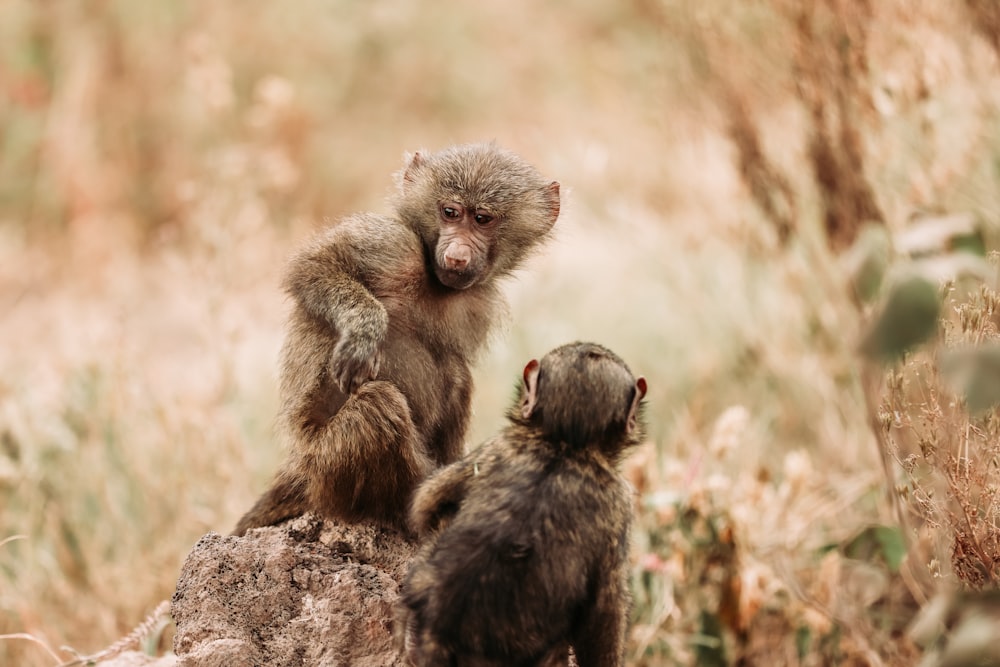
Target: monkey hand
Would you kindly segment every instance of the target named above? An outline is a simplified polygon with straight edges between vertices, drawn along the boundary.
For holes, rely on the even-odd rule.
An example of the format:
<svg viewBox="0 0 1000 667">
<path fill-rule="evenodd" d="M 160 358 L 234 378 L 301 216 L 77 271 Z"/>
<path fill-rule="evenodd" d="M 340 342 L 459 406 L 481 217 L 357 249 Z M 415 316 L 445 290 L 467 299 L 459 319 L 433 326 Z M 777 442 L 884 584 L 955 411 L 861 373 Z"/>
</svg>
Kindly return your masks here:
<svg viewBox="0 0 1000 667">
<path fill-rule="evenodd" d="M 368 337 L 353 335 L 346 335 L 341 337 L 334 349 L 331 362 L 331 372 L 339 387 L 346 394 L 353 394 L 367 381 L 373 380 L 377 377 L 381 362 L 381 341 Z"/>
</svg>

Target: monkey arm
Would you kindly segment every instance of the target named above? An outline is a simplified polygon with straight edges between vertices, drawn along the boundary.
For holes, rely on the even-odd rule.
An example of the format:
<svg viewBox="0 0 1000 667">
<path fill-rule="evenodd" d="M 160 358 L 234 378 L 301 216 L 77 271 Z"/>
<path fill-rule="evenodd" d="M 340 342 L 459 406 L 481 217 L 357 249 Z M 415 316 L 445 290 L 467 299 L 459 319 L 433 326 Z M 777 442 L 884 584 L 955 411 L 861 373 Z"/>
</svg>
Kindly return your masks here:
<svg viewBox="0 0 1000 667">
<path fill-rule="evenodd" d="M 443 523 L 456 514 L 468 490 L 469 481 L 476 475 L 477 466 L 474 459 L 471 455 L 441 469 L 433 475 L 418 488 L 411 505 L 410 516 L 410 526 L 421 537 L 441 528 Z"/>
<path fill-rule="evenodd" d="M 284 283 L 285 290 L 295 299 L 296 306 L 312 320 L 322 323 L 337 340 L 332 357 L 332 373 L 342 391 L 352 393 L 363 383 L 376 377 L 379 369 L 381 349 L 388 329 L 388 315 L 385 308 L 365 284 L 369 258 L 360 249 L 360 233 L 349 219 L 320 237 L 297 255 L 290 264 Z"/>
</svg>

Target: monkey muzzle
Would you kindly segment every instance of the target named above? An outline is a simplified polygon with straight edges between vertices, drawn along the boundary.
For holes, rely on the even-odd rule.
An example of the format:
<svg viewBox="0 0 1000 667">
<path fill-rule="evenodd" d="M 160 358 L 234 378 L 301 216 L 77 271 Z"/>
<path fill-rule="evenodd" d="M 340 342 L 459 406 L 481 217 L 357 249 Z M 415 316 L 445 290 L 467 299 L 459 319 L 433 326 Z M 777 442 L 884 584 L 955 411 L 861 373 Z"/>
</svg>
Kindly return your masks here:
<svg viewBox="0 0 1000 667">
<path fill-rule="evenodd" d="M 480 276 L 478 272 L 471 270 L 453 270 L 439 266 L 435 266 L 435 274 L 437 278 L 443 285 L 452 289 L 461 290 L 467 289 L 476 283 Z"/>
</svg>

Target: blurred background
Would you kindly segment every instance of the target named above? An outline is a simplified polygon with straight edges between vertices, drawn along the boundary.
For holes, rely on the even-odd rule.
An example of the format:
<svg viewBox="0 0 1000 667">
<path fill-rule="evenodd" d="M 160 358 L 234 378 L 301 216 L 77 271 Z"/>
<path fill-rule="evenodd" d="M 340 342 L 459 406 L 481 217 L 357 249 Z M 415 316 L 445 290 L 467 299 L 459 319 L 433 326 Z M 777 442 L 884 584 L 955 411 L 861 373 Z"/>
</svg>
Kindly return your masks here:
<svg viewBox="0 0 1000 667">
<path fill-rule="evenodd" d="M 977 238 L 975 257 L 990 266 L 1000 215 L 1000 12 L 990 0 L 754 0 L 660 0 L 448 3 L 430 0 L 302 0 L 296 3 L 82 0 L 4 0 L 0 13 L 0 635 L 0 664 L 51 665 L 110 646 L 172 592 L 183 557 L 206 531 L 228 532 L 267 484 L 282 457 L 273 437 L 277 358 L 287 306 L 279 285 L 287 255 L 311 233 L 354 211 L 384 212 L 405 152 L 494 139 L 563 184 L 564 205 L 553 243 L 506 285 L 511 315 L 477 367 L 471 444 L 497 429 L 525 361 L 571 339 L 608 345 L 648 380 L 648 442 L 626 465 L 637 495 L 630 665 L 911 664 L 945 659 L 959 623 L 927 611 L 1000 582 L 996 420 L 971 416 L 935 375 L 941 348 L 996 337 L 990 287 L 942 278 L 938 342 L 884 371 L 858 354 L 858 343 L 881 298 L 857 287 L 865 266 L 887 275 L 912 261 L 898 242 L 920 221 L 947 254 L 957 225 Z M 145 643 L 154 654 L 170 648 L 168 626 Z"/>
</svg>

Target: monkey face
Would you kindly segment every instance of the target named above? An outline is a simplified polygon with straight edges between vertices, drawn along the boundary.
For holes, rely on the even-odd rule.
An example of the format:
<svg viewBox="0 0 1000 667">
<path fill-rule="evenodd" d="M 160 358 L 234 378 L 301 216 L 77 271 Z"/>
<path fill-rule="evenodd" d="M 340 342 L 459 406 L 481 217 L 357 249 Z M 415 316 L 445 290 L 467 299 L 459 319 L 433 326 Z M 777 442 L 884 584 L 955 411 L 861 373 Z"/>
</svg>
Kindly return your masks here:
<svg viewBox="0 0 1000 667">
<path fill-rule="evenodd" d="M 413 155 L 401 176 L 397 210 L 400 218 L 417 233 L 424 245 L 429 266 L 438 282 L 451 289 L 463 290 L 509 273 L 516 268 L 523 258 L 546 237 L 558 217 L 560 205 L 558 182 L 545 182 L 534 168 L 514 154 L 490 144 L 475 144 L 455 147 L 436 153 Z"/>
<path fill-rule="evenodd" d="M 435 252 L 434 272 L 439 281 L 446 286 L 455 289 L 465 289 L 477 283 L 487 274 L 489 253 L 499 222 L 498 217 L 486 209 L 466 206 L 456 201 L 446 201 L 439 204 L 437 212 L 440 226 L 440 230 Z"/>
</svg>

